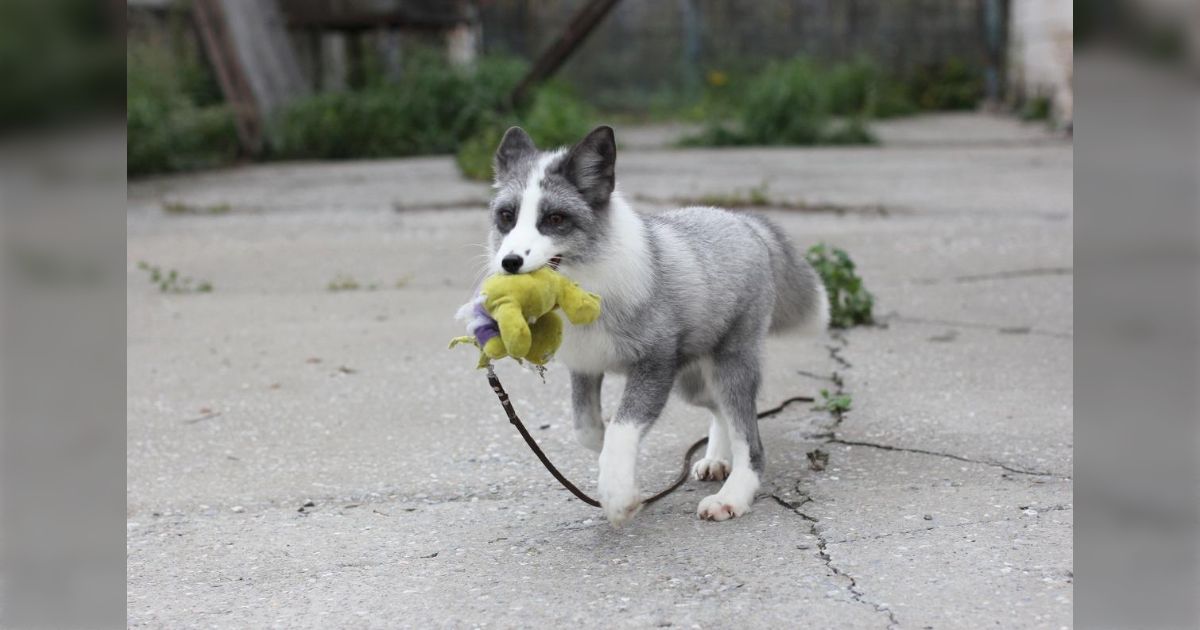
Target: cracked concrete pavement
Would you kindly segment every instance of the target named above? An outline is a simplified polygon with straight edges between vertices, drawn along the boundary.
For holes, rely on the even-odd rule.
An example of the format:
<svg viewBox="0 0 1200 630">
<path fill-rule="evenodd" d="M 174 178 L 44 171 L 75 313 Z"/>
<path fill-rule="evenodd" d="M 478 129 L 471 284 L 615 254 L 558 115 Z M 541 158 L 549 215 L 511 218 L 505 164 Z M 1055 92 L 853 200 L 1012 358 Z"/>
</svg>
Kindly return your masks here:
<svg viewBox="0 0 1200 630">
<path fill-rule="evenodd" d="M 760 405 L 838 387 L 853 397 L 853 409 L 837 417 L 800 403 L 761 423 L 769 464 L 760 497 L 750 514 L 723 524 L 697 521 L 694 506 L 714 485 L 692 481 L 618 531 L 556 484 L 509 426 L 469 351 L 444 349 L 459 327 L 450 317 L 473 282 L 487 219 L 478 206 L 488 187 L 460 180 L 449 157 L 362 162 L 273 164 L 131 182 L 128 221 L 128 612 L 131 627 L 513 627 L 517 626 L 943 628 L 1056 628 L 1072 626 L 1072 148 L 1070 142 L 1007 119 L 971 114 L 901 120 L 880 129 L 886 144 L 872 148 L 667 150 L 636 134 L 617 162 L 624 192 L 650 200 L 730 192 L 766 183 L 773 200 L 822 206 L 823 212 L 767 210 L 802 247 L 822 240 L 850 251 L 876 298 L 880 326 L 815 337 L 772 337 Z M 544 381 L 505 364 L 498 370 L 525 422 L 562 471 L 590 491 L 596 459 L 573 442 L 565 371 L 551 368 Z M 645 492 L 670 482 L 683 449 L 706 431 L 705 415 L 674 400 L 642 449 L 640 474 Z M 210 294 L 165 294 L 152 287 L 136 262 L 145 261 L 215 284 Z M 806 453 L 818 448 L 830 454 L 825 470 L 811 470 Z M 326 286 L 338 276 L 355 279 L 360 289 L 334 292 Z M 605 386 L 605 407 L 616 405 L 621 378 Z M 164 202 L 180 202 L 196 213 L 166 213 Z M 883 212 L 836 212 L 838 207 L 883 207 Z"/>
</svg>

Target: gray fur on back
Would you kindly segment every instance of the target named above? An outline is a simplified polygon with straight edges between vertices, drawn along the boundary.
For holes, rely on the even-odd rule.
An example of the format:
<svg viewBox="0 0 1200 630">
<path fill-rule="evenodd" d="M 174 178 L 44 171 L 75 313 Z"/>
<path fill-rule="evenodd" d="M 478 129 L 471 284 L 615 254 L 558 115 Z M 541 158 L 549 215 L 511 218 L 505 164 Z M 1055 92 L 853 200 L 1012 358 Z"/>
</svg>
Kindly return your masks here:
<svg viewBox="0 0 1200 630">
<path fill-rule="evenodd" d="M 673 309 L 675 321 L 685 324 L 688 331 L 681 338 L 698 337 L 685 351 L 704 351 L 701 347 L 717 342 L 719 336 L 726 333 L 737 319 L 757 320 L 769 326 L 758 334 L 789 329 L 821 317 L 824 292 L 819 276 L 807 261 L 797 256 L 785 233 L 762 215 L 739 213 L 711 207 L 690 207 L 653 215 L 641 215 L 647 224 L 652 247 L 656 254 L 654 267 L 659 271 L 657 307 Z"/>
<path fill-rule="evenodd" d="M 808 262 L 796 252 L 790 241 L 779 227 L 764 216 L 753 214 L 741 215 L 755 227 L 763 238 L 770 256 L 776 290 L 776 300 L 771 319 L 770 331 L 778 332 L 813 323 L 824 325 L 824 321 L 813 321 L 827 318 L 824 312 L 827 308 L 827 297 L 820 277 Z"/>
<path fill-rule="evenodd" d="M 681 352 L 687 358 L 708 354 L 734 329 L 736 320 L 742 320 L 749 324 L 748 338 L 765 334 L 776 292 L 768 249 L 761 237 L 745 218 L 724 210 L 712 208 L 692 207 L 651 215 L 642 215 L 647 224 L 652 250 L 656 253 L 654 267 L 660 272 L 656 303 L 670 311 L 683 346 Z"/>
<path fill-rule="evenodd" d="M 643 269 L 650 290 L 635 301 L 593 276 L 592 260 L 580 264 L 564 263 L 563 271 L 587 289 L 600 292 L 604 300 L 600 325 L 607 329 L 616 348 L 615 365 L 589 366 L 590 361 L 575 361 L 575 337 L 585 331 L 572 327 L 564 331 L 565 343 L 559 357 L 575 371 L 619 370 L 645 357 L 669 352 L 674 366 L 681 367 L 724 347 L 757 348 L 768 331 L 777 331 L 804 324 L 823 324 L 825 294 L 819 277 L 808 263 L 797 255 L 783 233 L 765 217 L 708 207 L 689 207 L 657 214 L 635 214 L 645 233 L 648 260 Z M 610 229 L 596 235 L 599 252 L 612 251 L 614 256 L 624 256 Z M 603 267 L 609 263 L 594 261 Z"/>
</svg>

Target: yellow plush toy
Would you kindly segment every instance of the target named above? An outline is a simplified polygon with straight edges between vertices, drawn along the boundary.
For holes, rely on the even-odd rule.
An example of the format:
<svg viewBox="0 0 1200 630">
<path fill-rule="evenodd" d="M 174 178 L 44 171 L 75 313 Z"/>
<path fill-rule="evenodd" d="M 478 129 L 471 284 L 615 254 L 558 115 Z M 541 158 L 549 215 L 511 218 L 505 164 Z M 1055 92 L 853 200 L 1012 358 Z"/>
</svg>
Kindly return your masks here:
<svg viewBox="0 0 1200 630">
<path fill-rule="evenodd" d="M 560 308 L 572 324 L 580 325 L 593 323 L 600 316 L 600 296 L 585 291 L 548 266 L 526 274 L 496 274 L 487 279 L 480 290 L 480 296 L 460 309 L 458 317 L 467 320 L 470 335 L 452 340 L 451 347 L 459 343 L 473 343 L 482 350 L 480 365 L 508 356 L 540 365 L 547 363 L 562 342 L 562 322 L 553 310 Z"/>
</svg>

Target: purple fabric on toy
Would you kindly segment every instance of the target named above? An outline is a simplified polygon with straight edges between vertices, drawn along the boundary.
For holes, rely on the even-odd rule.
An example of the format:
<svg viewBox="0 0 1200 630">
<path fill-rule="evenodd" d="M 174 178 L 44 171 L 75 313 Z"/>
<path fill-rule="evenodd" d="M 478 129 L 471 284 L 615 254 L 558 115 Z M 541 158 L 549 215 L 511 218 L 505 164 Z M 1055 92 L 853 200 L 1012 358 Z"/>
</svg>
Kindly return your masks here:
<svg viewBox="0 0 1200 630">
<path fill-rule="evenodd" d="M 499 335 L 498 324 L 484 308 L 482 302 L 477 302 L 474 309 L 475 321 L 483 319 L 487 322 L 475 328 L 473 333 L 478 344 L 481 348 L 491 339 Z"/>
</svg>

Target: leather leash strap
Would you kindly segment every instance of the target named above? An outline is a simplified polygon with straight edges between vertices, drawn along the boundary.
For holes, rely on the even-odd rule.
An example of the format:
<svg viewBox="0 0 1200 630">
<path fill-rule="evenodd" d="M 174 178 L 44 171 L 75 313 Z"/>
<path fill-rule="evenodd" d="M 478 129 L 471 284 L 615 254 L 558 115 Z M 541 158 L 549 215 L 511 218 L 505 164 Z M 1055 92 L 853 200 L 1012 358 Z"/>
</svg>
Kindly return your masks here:
<svg viewBox="0 0 1200 630">
<path fill-rule="evenodd" d="M 553 464 L 538 445 L 516 413 L 509 397 L 495 373 L 492 365 L 487 365 L 488 381 L 497 397 L 509 420 L 516 428 L 528 446 L 557 481 L 580 500 L 594 507 L 601 507 L 600 502 L 584 493 L 561 473 Z M 685 453 L 681 473 L 669 487 L 642 501 L 644 505 L 652 504 L 676 490 L 687 481 L 690 473 L 691 460 L 699 449 L 707 444 L 709 438 L 705 437 L 692 444 Z M 805 396 L 796 396 L 785 400 L 775 407 L 759 412 L 756 418 L 761 419 L 778 414 L 788 405 L 797 402 L 814 402 L 814 398 Z"/>
</svg>

